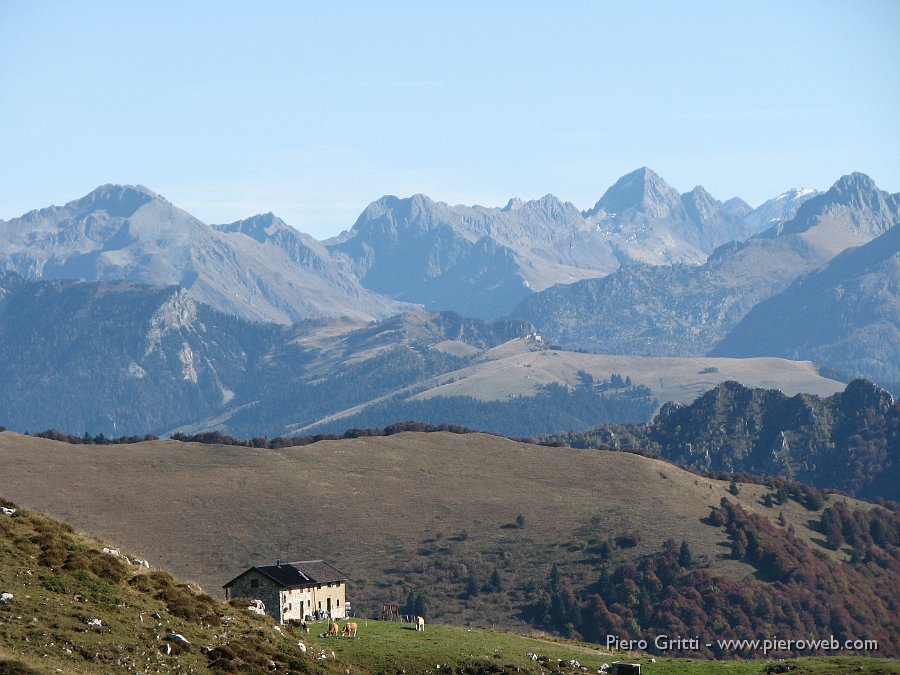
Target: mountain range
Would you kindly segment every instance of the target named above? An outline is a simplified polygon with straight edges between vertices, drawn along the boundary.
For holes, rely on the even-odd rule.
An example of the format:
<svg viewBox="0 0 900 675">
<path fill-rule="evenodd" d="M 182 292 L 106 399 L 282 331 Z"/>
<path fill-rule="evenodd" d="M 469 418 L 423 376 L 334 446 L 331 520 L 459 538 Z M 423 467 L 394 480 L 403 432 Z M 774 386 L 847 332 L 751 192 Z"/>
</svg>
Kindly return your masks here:
<svg viewBox="0 0 900 675">
<path fill-rule="evenodd" d="M 780 222 L 742 242 L 731 242 L 716 249 L 703 264 L 627 265 L 604 277 L 550 288 L 525 298 L 510 315 L 530 321 L 543 330 L 551 340 L 563 346 L 603 353 L 670 355 L 737 354 L 724 348 L 712 351 L 756 305 L 785 290 L 793 281 L 829 262 L 836 255 L 849 248 L 869 244 L 869 251 L 893 251 L 896 232 L 891 231 L 900 220 L 900 196 L 880 191 L 871 179 L 859 173 L 840 178 L 831 189 L 803 201 L 792 219 Z M 868 360 L 890 360 L 889 352 L 881 359 L 881 337 L 870 340 L 863 330 L 856 333 L 856 363 L 835 358 L 830 365 L 853 374 L 882 377 L 885 369 L 857 368 Z M 884 322 L 896 330 L 900 324 L 900 316 L 888 296 L 897 283 L 896 270 L 889 266 L 873 270 L 869 287 L 883 289 Z M 784 355 L 766 348 L 764 341 L 753 355 Z M 812 351 L 792 350 L 793 358 L 816 358 Z M 849 258 L 864 265 L 874 253 Z M 772 324 L 767 327 L 776 334 L 783 332 Z M 792 303 L 809 301 L 794 295 Z M 801 285 L 795 293 L 802 295 L 807 287 Z M 853 330 L 846 322 L 842 328 Z"/>
<path fill-rule="evenodd" d="M 227 224 L 207 225 L 144 186 L 106 185 L 65 205 L 42 208 L 0 224 L 0 267 L 31 279 L 127 280 L 158 286 L 179 284 L 196 299 L 222 311 L 251 319 L 289 324 L 306 318 L 348 317 L 366 319 L 382 318 L 420 306 L 433 311 L 452 311 L 481 318 L 496 318 L 506 314 L 523 298 L 557 284 L 605 276 L 624 263 L 638 261 L 650 264 L 701 263 L 719 244 L 747 238 L 775 213 L 768 202 L 755 211 L 725 206 L 700 186 L 682 196 L 651 170 L 644 167 L 621 178 L 586 212 L 551 195 L 529 201 L 511 199 L 505 207 L 453 206 L 418 195 L 403 199 L 386 195 L 368 206 L 350 230 L 322 243 L 294 229 L 270 212 Z M 794 205 L 809 193 L 774 201 Z"/>
<path fill-rule="evenodd" d="M 0 266 L 30 279 L 77 279 L 99 281 L 132 281 L 155 286 L 181 285 L 193 298 L 231 314 L 255 320 L 290 323 L 307 318 L 346 316 L 365 319 L 388 316 L 409 308 L 363 289 L 350 271 L 328 253 L 320 243 L 290 227 L 270 213 L 223 226 L 208 226 L 143 186 L 104 185 L 79 200 L 30 212 L 0 225 Z"/>
<path fill-rule="evenodd" d="M 737 196 L 721 203 L 700 186 L 681 195 L 647 167 L 622 177 L 587 211 L 550 196 L 493 208 L 387 196 L 370 204 L 347 232 L 320 243 L 268 213 L 225 224 L 206 224 L 142 186 L 105 185 L 80 199 L 0 223 L 0 455 L 4 469 L 1 526 L 12 546 L 0 547 L 0 582 L 19 589 L 0 598 L 7 647 L 31 665 L 116 664 L 145 670 L 159 663 L 163 624 L 190 635 L 189 667 L 217 658 L 221 669 L 247 667 L 261 641 L 238 641 L 248 650 L 200 647 L 248 624 L 225 616 L 213 635 L 181 621 L 220 622 L 211 601 L 157 571 L 131 573 L 107 551 L 27 509 L 44 508 L 213 587 L 259 560 L 301 550 L 338 561 L 354 580 L 353 607 L 372 616 L 384 602 L 431 603 L 429 617 L 462 623 L 489 621 L 597 641 L 610 634 L 720 635 L 729 626 L 751 637 L 792 634 L 876 638 L 883 656 L 898 654 L 896 616 L 900 528 L 896 474 L 900 439 L 900 403 L 883 386 L 900 380 L 900 194 L 888 194 L 862 173 L 843 175 L 828 191 L 790 190 L 754 209 Z M 151 660 L 121 620 L 127 605 L 155 653 Z M 255 630 L 268 646 L 291 633 Z M 375 633 L 358 641 L 368 656 Z M 729 654 L 700 646 L 703 657 Z M 284 667 L 311 669 L 310 659 Z"/>
<path fill-rule="evenodd" d="M 678 263 L 698 264 L 721 243 L 745 239 L 759 229 L 728 209 L 700 186 L 682 196 L 651 170 L 644 167 L 621 178 L 586 212 L 549 194 L 536 201 L 511 200 L 504 208 L 452 206 L 418 195 L 405 200 L 387 196 L 369 206 L 349 231 L 326 243 L 330 251 L 348 259 L 364 287 L 403 300 L 419 303 L 431 310 L 450 310 L 487 319 L 508 313 L 518 301 L 551 286 L 608 275 L 622 264 L 637 261 L 655 265 Z"/>
<path fill-rule="evenodd" d="M 145 187 L 107 185 L 74 202 L 34 211 L 0 225 L 0 421 L 20 430 L 54 427 L 111 434 L 213 429 L 244 435 L 296 433 L 354 423 L 381 426 L 399 414 L 441 422 L 450 414 L 481 427 L 518 435 L 587 428 L 602 421 L 641 421 L 670 398 L 685 403 L 731 376 L 749 385 L 830 395 L 852 376 L 866 376 L 889 386 L 900 379 L 897 363 L 898 307 L 897 230 L 900 196 L 883 192 L 864 174 L 844 175 L 829 191 L 792 190 L 754 209 L 736 197 L 722 204 L 700 186 L 682 195 L 645 167 L 621 178 L 586 212 L 549 195 L 534 201 L 511 200 L 502 208 L 446 205 L 419 194 L 406 199 L 386 196 L 368 206 L 350 230 L 322 243 L 297 231 L 269 212 L 227 224 L 206 225 Z M 571 397 L 584 390 L 581 370 L 594 380 L 593 394 L 576 405 Z M 606 386 L 614 375 L 633 379 L 633 388 Z M 585 414 L 576 418 L 562 414 L 575 405 Z M 546 426 L 529 426 L 543 415 Z"/>
</svg>

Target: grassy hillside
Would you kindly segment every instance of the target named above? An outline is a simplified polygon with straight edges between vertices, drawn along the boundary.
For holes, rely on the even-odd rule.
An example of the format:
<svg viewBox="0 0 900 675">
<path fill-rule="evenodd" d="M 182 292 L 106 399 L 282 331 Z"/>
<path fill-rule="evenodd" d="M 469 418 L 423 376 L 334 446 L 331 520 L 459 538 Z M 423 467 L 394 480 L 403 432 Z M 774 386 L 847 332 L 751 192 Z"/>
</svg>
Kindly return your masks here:
<svg viewBox="0 0 900 675">
<path fill-rule="evenodd" d="M 21 504 L 60 516 L 81 529 L 106 537 L 218 595 L 222 584 L 248 565 L 283 559 L 325 558 L 351 576 L 350 598 L 363 613 L 375 614 L 383 602 L 405 602 L 410 590 L 427 592 L 430 617 L 454 623 L 521 627 L 521 607 L 534 600 L 535 586 L 545 583 L 553 563 L 575 588 L 591 582 L 604 562 L 613 564 L 659 551 L 667 538 L 688 542 L 696 560 L 733 580 L 753 575 L 753 567 L 727 556 L 731 544 L 725 529 L 701 523 L 726 495 L 748 511 L 783 516 L 805 542 L 820 540 L 813 514 L 792 500 L 774 510 L 762 506 L 766 487 L 746 484 L 737 497 L 730 495 L 727 482 L 705 479 L 663 462 L 630 454 L 541 447 L 480 434 L 405 433 L 392 436 L 317 443 L 310 446 L 271 450 L 158 441 L 126 446 L 76 446 L 8 433 L 0 434 L 1 490 Z M 502 579 L 503 591 L 482 591 L 496 570 Z M 849 554 L 813 545 L 835 559 L 849 559 Z M 612 544 L 607 561 L 599 550 L 606 540 Z M 855 507 L 870 505 L 835 496 Z M 525 525 L 515 526 L 520 514 Z"/>
<path fill-rule="evenodd" d="M 826 396 L 842 389 L 842 384 L 822 376 L 812 362 L 769 358 L 742 359 L 698 357 L 692 358 L 593 354 L 563 350 L 533 349 L 527 341 L 513 340 L 487 351 L 478 363 L 433 380 L 429 389 L 416 397 L 421 398 L 436 396 L 471 396 L 487 400 L 504 398 L 513 395 L 532 395 L 539 384 L 562 383 L 574 386 L 579 385 L 578 370 L 590 372 L 596 379 L 606 379 L 613 373 L 630 376 L 635 383 L 649 387 L 660 402 L 675 401 L 688 404 L 719 383 L 728 380 L 737 380 L 749 387 L 778 388 L 790 394 L 802 392 Z"/>
<path fill-rule="evenodd" d="M 295 672 L 335 672 L 331 667 L 318 665 L 312 651 L 300 652 L 294 639 L 276 630 L 271 620 L 219 602 L 172 578 L 167 572 L 130 565 L 121 557 L 104 553 L 100 542 L 77 533 L 67 525 L 37 513 L 19 509 L 12 516 L 0 515 L 0 592 L 13 595 L 0 605 L 0 673 L 196 672 L 210 667 L 223 672 L 238 668 L 246 672 L 266 672 L 270 663 Z M 174 638 L 176 634 L 186 639 L 186 644 Z M 14 507 L 13 503 L 0 500 L 3 505 Z"/>
<path fill-rule="evenodd" d="M 0 504 L 17 509 L 13 516 L 0 515 L 0 592 L 13 595 L 0 605 L 0 673 L 22 675 L 41 673 L 234 672 L 352 673 L 356 674 L 393 672 L 440 673 L 581 672 L 618 659 L 641 662 L 646 673 L 761 673 L 767 661 L 716 663 L 692 659 L 651 658 L 642 654 L 611 652 L 596 645 L 428 623 L 425 633 L 416 633 L 409 624 L 361 620 L 358 639 L 321 638 L 326 623 L 312 623 L 310 635 L 287 627 L 278 627 L 268 618 L 249 614 L 237 601 L 229 605 L 215 601 L 160 570 L 129 565 L 121 555 L 104 553 L 104 543 L 74 531 L 70 526 L 0 499 Z M 831 659 L 809 658 L 790 661 L 798 673 L 900 672 L 898 661 L 852 657 Z M 187 643 L 171 638 L 178 633 Z"/>
</svg>

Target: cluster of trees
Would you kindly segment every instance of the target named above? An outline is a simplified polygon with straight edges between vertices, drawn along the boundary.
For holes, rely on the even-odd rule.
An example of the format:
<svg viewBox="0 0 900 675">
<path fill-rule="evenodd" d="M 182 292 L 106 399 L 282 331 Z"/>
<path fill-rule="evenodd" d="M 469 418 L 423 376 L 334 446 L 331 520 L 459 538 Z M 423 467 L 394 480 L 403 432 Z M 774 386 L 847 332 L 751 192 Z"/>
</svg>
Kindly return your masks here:
<svg viewBox="0 0 900 675">
<path fill-rule="evenodd" d="M 403 608 L 403 613 L 416 616 L 426 616 L 429 601 L 426 593 L 420 589 L 410 589 L 407 595 L 406 603 Z"/>
<path fill-rule="evenodd" d="M 635 640 L 651 635 L 701 636 L 699 653 L 706 657 L 751 657 L 759 654 L 720 651 L 714 639 L 783 636 L 833 635 L 840 640 L 864 637 L 877 640 L 880 656 L 897 656 L 900 652 L 894 617 L 900 602 L 900 589 L 894 581 L 900 571 L 900 556 L 896 543 L 898 534 L 896 512 L 869 515 L 869 528 L 875 527 L 885 547 L 875 544 L 851 564 L 836 562 L 761 516 L 749 513 L 725 498 L 710 519 L 723 523 L 733 543 L 732 555 L 757 569 L 757 578 L 737 581 L 694 567 L 690 548 L 685 541 L 680 547 L 670 540 L 659 553 L 631 562 L 602 566 L 598 578 L 585 588 L 573 589 L 554 566 L 536 604 L 529 608 L 528 617 L 539 626 L 592 641 L 602 641 L 608 633 Z"/>
<path fill-rule="evenodd" d="M 823 510 L 817 528 L 826 538 L 826 545 L 833 550 L 837 550 L 846 544 L 853 548 L 854 560 L 858 560 L 862 557 L 870 557 L 872 547 L 877 546 L 885 549 L 900 546 L 900 515 L 896 510 L 892 511 L 882 508 L 873 508 L 868 510 L 850 509 L 842 502 L 838 502 Z"/>
<path fill-rule="evenodd" d="M 817 511 L 823 508 L 828 498 L 828 494 L 818 488 L 779 477 L 769 476 L 758 476 L 744 472 L 709 472 L 701 475 L 717 480 L 730 480 L 729 491 L 736 496 L 739 492 L 738 483 L 762 485 L 769 488 L 774 492 L 764 495 L 764 505 L 768 507 L 785 504 L 789 499 L 794 501 L 811 511 Z M 690 467 L 675 463 L 680 467 L 690 471 Z"/>
<path fill-rule="evenodd" d="M 210 431 L 188 434 L 177 432 L 170 436 L 170 440 L 207 444 L 274 449 L 307 445 L 326 440 L 339 440 L 366 437 L 388 436 L 403 432 L 413 432 L 428 433 L 442 432 L 458 434 L 483 433 L 472 429 L 453 424 L 441 424 L 435 425 L 418 422 L 407 421 L 388 425 L 382 428 L 349 429 L 341 434 L 318 434 L 314 435 L 268 438 L 264 436 L 258 436 L 251 439 L 241 439 L 216 431 Z M 55 429 L 48 429 L 31 435 L 38 437 L 71 444 L 95 444 L 100 445 L 129 444 L 158 440 L 160 438 L 151 434 L 113 437 L 107 437 L 103 434 L 91 435 L 88 431 L 81 435 L 65 434 Z M 6 431 L 6 427 L 0 426 L 0 432 Z"/>
<path fill-rule="evenodd" d="M 434 425 L 418 422 L 407 421 L 388 425 L 382 428 L 349 429 L 341 434 L 321 434 L 302 436 L 267 438 L 263 436 L 258 436 L 248 440 L 242 440 L 217 431 L 202 432 L 195 434 L 185 434 L 178 431 L 170 437 L 172 440 L 207 444 L 276 449 L 287 447 L 303 446 L 327 440 L 340 440 L 364 437 L 373 437 L 388 436 L 403 432 L 414 432 L 429 433 L 442 432 L 459 434 L 478 433 L 474 430 L 457 425 L 449 424 Z"/>
<path fill-rule="evenodd" d="M 92 435 L 87 432 L 80 436 L 69 434 L 65 434 L 55 429 L 50 429 L 33 434 L 33 436 L 73 444 L 83 444 L 87 445 L 92 444 L 100 445 L 121 444 L 131 444 L 148 441 L 158 440 L 158 437 L 151 434 L 113 437 L 107 437 L 103 434 Z"/>
</svg>

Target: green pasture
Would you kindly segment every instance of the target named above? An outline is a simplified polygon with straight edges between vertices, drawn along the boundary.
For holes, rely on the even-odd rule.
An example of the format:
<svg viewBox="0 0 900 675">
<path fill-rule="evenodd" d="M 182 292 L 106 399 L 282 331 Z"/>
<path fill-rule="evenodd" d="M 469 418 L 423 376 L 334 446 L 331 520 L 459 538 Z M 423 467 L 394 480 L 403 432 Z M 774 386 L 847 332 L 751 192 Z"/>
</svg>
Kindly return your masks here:
<svg viewBox="0 0 900 675">
<path fill-rule="evenodd" d="M 497 672 L 553 672 L 574 673 L 583 671 L 567 664 L 574 660 L 595 674 L 602 664 L 619 660 L 640 663 L 645 674 L 704 674 L 755 675 L 766 672 L 767 665 L 781 663 L 770 659 L 715 661 L 658 657 L 651 663 L 651 656 L 609 652 L 597 645 L 552 639 L 544 639 L 482 629 L 428 624 L 424 633 L 415 631 L 412 624 L 361 619 L 354 619 L 359 627 L 357 638 L 319 636 L 327 631 L 327 622 L 311 622 L 309 636 L 288 628 L 316 654 L 323 652 L 329 660 L 333 651 L 336 660 L 359 670 L 350 672 L 390 673 Z M 796 667 L 789 672 L 798 674 L 817 673 L 832 675 L 857 672 L 879 674 L 900 673 L 900 660 L 854 657 L 808 657 L 783 662 Z M 534 661 L 527 657 L 530 652 L 546 659 Z"/>
</svg>

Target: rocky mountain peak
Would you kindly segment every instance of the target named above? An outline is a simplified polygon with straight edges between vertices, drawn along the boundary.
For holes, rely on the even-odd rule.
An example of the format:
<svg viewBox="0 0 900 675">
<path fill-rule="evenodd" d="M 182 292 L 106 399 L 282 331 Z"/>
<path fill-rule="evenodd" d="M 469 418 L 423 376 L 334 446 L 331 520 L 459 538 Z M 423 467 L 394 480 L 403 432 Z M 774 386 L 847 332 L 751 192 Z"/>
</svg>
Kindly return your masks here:
<svg viewBox="0 0 900 675">
<path fill-rule="evenodd" d="M 873 179 L 863 173 L 855 172 L 848 175 L 842 176 L 825 194 L 826 198 L 835 203 L 850 205 L 860 208 L 872 208 L 878 206 L 878 197 L 880 192 Z"/>
<path fill-rule="evenodd" d="M 718 204 L 720 202 L 711 195 L 702 185 L 698 185 L 687 194 L 697 201 L 701 201 Z"/>
<path fill-rule="evenodd" d="M 260 214 L 228 224 L 211 226 L 216 230 L 224 232 L 240 232 L 262 243 L 266 241 L 280 231 L 290 231 L 294 229 L 270 211 L 264 214 Z"/>
<path fill-rule="evenodd" d="M 144 205 L 156 199 L 164 201 L 158 194 L 141 185 L 129 185 L 107 184 L 97 188 L 84 197 L 75 202 L 79 210 L 102 210 L 114 217 L 128 217 Z"/>
<path fill-rule="evenodd" d="M 803 232 L 816 224 L 820 218 L 827 216 L 841 221 L 844 227 L 867 239 L 876 237 L 900 222 L 900 194 L 891 195 L 879 189 L 870 177 L 861 173 L 854 173 L 841 177 L 827 192 L 818 194 L 805 202 L 798 208 L 794 219 L 784 223 L 784 233 Z"/>
<path fill-rule="evenodd" d="M 762 230 L 792 219 L 803 204 L 819 194 L 817 190 L 809 188 L 795 188 L 782 193 L 742 216 L 748 223 L 758 230 Z"/>
<path fill-rule="evenodd" d="M 404 199 L 393 195 L 386 195 L 368 205 L 358 218 L 352 229 L 356 230 L 363 229 L 370 223 L 381 220 L 386 217 L 392 222 L 396 223 L 409 222 L 421 219 L 433 212 L 437 204 L 426 195 L 418 193 Z"/>
<path fill-rule="evenodd" d="M 743 218 L 753 211 L 753 208 L 745 201 L 739 197 L 734 197 L 723 202 L 723 208 L 730 214 L 738 217 Z"/>
<path fill-rule="evenodd" d="M 694 215 L 699 222 L 703 222 L 723 211 L 722 204 L 709 193 L 706 189 L 701 186 L 697 186 L 691 191 L 682 196 L 682 201 L 690 214 Z"/>
<path fill-rule="evenodd" d="M 590 213 L 606 212 L 608 214 L 618 214 L 630 210 L 640 210 L 655 218 L 665 218 L 680 207 L 680 194 L 648 167 L 643 167 L 620 178 L 600 199 Z"/>
<path fill-rule="evenodd" d="M 848 384 L 844 392 L 840 395 L 843 402 L 853 409 L 864 411 L 870 407 L 883 415 L 893 404 L 894 400 L 890 393 L 876 384 L 868 380 L 860 378 L 854 380 Z"/>
<path fill-rule="evenodd" d="M 508 212 L 517 210 L 523 206 L 525 202 L 521 199 L 517 197 L 512 197 L 508 202 L 500 211 Z"/>
<path fill-rule="evenodd" d="M 577 215 L 578 211 L 571 203 L 563 202 L 558 198 L 551 194 L 547 194 L 536 200 L 528 201 L 523 205 L 523 209 L 550 219 L 558 218 L 564 220 Z"/>
</svg>

